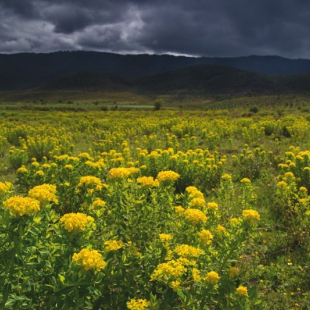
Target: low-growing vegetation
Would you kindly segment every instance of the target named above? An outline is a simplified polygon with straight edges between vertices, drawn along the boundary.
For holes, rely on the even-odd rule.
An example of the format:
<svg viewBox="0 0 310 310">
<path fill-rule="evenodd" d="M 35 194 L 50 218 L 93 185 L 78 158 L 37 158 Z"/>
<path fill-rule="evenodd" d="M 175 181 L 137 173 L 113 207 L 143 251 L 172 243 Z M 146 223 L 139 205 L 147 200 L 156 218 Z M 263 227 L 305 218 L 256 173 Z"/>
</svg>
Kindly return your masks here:
<svg viewBox="0 0 310 310">
<path fill-rule="evenodd" d="M 160 101 L 160 109 L 122 111 L 118 110 L 75 112 L 53 111 L 1 110 L 0 118 L 0 309 L 155 309 L 160 310 L 183 309 L 308 309 L 310 302 L 309 258 L 310 188 L 310 129 L 309 116 L 303 103 L 298 110 L 283 104 L 281 113 L 252 97 L 255 102 L 254 109 L 244 104 L 243 109 L 218 110 L 215 104 L 207 110 L 165 109 L 165 104 Z"/>
</svg>

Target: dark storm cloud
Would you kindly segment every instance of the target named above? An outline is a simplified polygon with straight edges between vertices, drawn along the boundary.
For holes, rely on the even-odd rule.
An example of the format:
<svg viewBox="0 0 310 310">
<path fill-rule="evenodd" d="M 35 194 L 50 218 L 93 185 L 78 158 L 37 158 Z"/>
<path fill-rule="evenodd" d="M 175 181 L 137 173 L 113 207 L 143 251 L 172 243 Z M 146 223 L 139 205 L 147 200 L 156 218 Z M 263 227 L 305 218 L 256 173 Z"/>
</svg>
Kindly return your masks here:
<svg viewBox="0 0 310 310">
<path fill-rule="evenodd" d="M 0 52 L 21 52 L 28 51 L 45 52 L 59 50 L 77 50 L 81 49 L 131 53 L 147 52 L 152 53 L 168 53 L 213 56 L 237 56 L 253 54 L 262 55 L 269 55 L 274 54 L 294 58 L 310 58 L 308 33 L 310 28 L 310 2 L 305 0 L 251 0 L 159 0 L 155 1 L 135 0 L 49 0 L 0 0 Z"/>
<path fill-rule="evenodd" d="M 0 9 L 4 9 L 11 10 L 11 13 L 21 16 L 31 18 L 36 15 L 36 8 L 33 2 L 33 1 L 26 0 L 22 1 L 18 0 L 1 0 L 0 3 Z"/>
</svg>

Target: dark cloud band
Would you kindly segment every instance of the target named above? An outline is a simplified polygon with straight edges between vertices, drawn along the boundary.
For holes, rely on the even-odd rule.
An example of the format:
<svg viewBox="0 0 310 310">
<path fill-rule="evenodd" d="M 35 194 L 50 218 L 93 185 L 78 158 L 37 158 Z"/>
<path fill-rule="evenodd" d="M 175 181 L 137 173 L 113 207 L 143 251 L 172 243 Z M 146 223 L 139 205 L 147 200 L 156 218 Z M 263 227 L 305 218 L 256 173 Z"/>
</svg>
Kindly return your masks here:
<svg viewBox="0 0 310 310">
<path fill-rule="evenodd" d="M 67 49 L 76 50 L 82 49 L 118 52 L 138 53 L 142 52 L 167 53 L 213 56 L 234 56 L 254 54 L 260 55 L 275 54 L 293 58 L 297 57 L 310 58 L 307 35 L 310 24 L 310 2 L 305 0 L 294 1 L 288 0 L 234 0 L 160 0 L 156 1 L 134 0 L 123 1 L 115 0 L 0 0 L 0 52 L 44 52 Z"/>
</svg>

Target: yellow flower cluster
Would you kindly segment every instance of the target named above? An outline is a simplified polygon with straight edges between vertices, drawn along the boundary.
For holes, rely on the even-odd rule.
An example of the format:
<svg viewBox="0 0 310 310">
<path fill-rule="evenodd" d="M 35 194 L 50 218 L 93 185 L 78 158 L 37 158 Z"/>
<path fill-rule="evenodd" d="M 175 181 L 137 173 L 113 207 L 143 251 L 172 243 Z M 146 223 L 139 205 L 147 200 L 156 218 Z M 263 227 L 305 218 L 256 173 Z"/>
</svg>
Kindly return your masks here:
<svg viewBox="0 0 310 310">
<path fill-rule="evenodd" d="M 106 203 L 102 199 L 98 198 L 97 198 L 93 201 L 92 206 L 92 208 L 95 209 L 99 209 L 104 207 Z"/>
<path fill-rule="evenodd" d="M 196 197 L 198 198 L 193 198 L 190 202 L 190 207 L 202 208 L 206 206 L 206 202 L 204 198 Z"/>
<path fill-rule="evenodd" d="M 10 182 L 0 182 L 0 196 L 5 194 L 9 192 L 12 188 L 12 183 Z"/>
<path fill-rule="evenodd" d="M 174 291 L 177 291 L 181 283 L 179 282 L 181 281 L 171 281 L 170 286 Z"/>
<path fill-rule="evenodd" d="M 102 259 L 102 255 L 96 250 L 83 249 L 78 253 L 74 253 L 72 259 L 72 261 L 76 263 L 79 266 L 81 266 L 87 271 L 91 269 L 100 270 L 104 268 L 108 264 Z"/>
<path fill-rule="evenodd" d="M 167 171 L 163 171 L 159 172 L 157 176 L 157 180 L 161 183 L 166 182 L 173 182 L 180 178 L 180 175 L 173 171 L 169 170 Z"/>
<path fill-rule="evenodd" d="M 233 217 L 234 218 L 230 218 L 229 223 L 230 225 L 234 226 L 239 224 L 240 222 L 241 224 L 242 219 L 241 218 L 237 218 Z"/>
<path fill-rule="evenodd" d="M 178 260 L 171 260 L 170 262 L 164 263 L 159 264 L 155 270 L 153 272 L 151 276 L 151 281 L 157 280 L 161 281 L 162 280 L 167 281 L 171 278 L 178 278 L 180 277 L 187 272 L 187 268 Z"/>
<path fill-rule="evenodd" d="M 102 185 L 100 179 L 96 177 L 92 176 L 82 176 L 80 179 L 79 183 L 77 186 L 78 188 L 85 187 L 96 190 L 96 191 L 100 191 L 102 189 Z"/>
<path fill-rule="evenodd" d="M 251 183 L 251 180 L 247 178 L 244 178 L 239 182 L 244 183 Z"/>
<path fill-rule="evenodd" d="M 215 211 L 218 210 L 218 204 L 214 202 L 209 202 L 207 203 L 207 207 L 210 211 L 211 210 Z"/>
<path fill-rule="evenodd" d="M 224 174 L 224 176 L 223 174 L 221 178 L 224 180 L 232 180 L 232 176 L 229 174 Z"/>
<path fill-rule="evenodd" d="M 9 209 L 12 214 L 20 216 L 27 215 L 31 215 L 39 211 L 40 209 L 40 202 L 37 200 L 29 197 L 13 196 L 2 203 L 4 207 Z"/>
<path fill-rule="evenodd" d="M 190 246 L 186 244 L 184 244 L 177 246 L 173 251 L 181 257 L 190 258 L 194 258 L 199 257 L 199 256 L 204 254 L 205 252 L 201 249 L 191 246 Z"/>
<path fill-rule="evenodd" d="M 220 278 L 217 272 L 213 271 L 209 272 L 208 272 L 205 278 L 206 281 L 213 285 L 217 284 Z"/>
<path fill-rule="evenodd" d="M 132 167 L 128 168 L 120 167 L 118 168 L 111 168 L 109 171 L 108 177 L 112 179 L 123 179 L 129 177 L 129 176 L 138 172 L 139 172 L 139 168 Z"/>
<path fill-rule="evenodd" d="M 175 212 L 178 214 L 180 214 L 184 213 L 185 209 L 181 206 L 176 206 L 175 208 Z"/>
<path fill-rule="evenodd" d="M 212 233 L 208 230 L 203 230 L 197 234 L 199 235 L 201 241 L 206 245 L 210 244 L 212 241 L 213 237 Z"/>
<path fill-rule="evenodd" d="M 220 225 L 218 225 L 216 229 L 217 233 L 225 233 L 226 232 L 226 228 L 224 226 Z"/>
<path fill-rule="evenodd" d="M 131 310 L 143 310 L 147 309 L 147 308 L 150 304 L 150 302 L 144 299 L 132 299 L 128 302 L 127 303 L 127 308 Z"/>
<path fill-rule="evenodd" d="M 17 173 L 19 174 L 23 174 L 28 172 L 27 168 L 23 165 L 21 167 L 17 169 Z"/>
<path fill-rule="evenodd" d="M 289 185 L 284 181 L 281 181 L 277 183 L 277 187 L 280 188 L 285 188 Z"/>
<path fill-rule="evenodd" d="M 188 186 L 185 190 L 188 194 L 189 192 L 189 197 L 192 198 L 201 198 L 203 199 L 204 197 L 202 192 L 198 190 L 195 186 Z"/>
<path fill-rule="evenodd" d="M 149 177 L 145 176 L 141 177 L 140 176 L 137 180 L 137 183 L 141 185 L 143 187 L 148 187 L 146 188 L 155 187 L 159 185 L 159 184 L 158 180 L 154 180 L 154 178 L 150 176 Z"/>
<path fill-rule="evenodd" d="M 60 221 L 64 226 L 65 230 L 73 234 L 76 234 L 85 230 L 88 224 L 94 222 L 94 218 L 85 214 L 81 213 L 70 213 L 63 215 L 60 220 Z"/>
<path fill-rule="evenodd" d="M 85 160 L 91 160 L 92 159 L 90 155 L 86 152 L 82 152 L 84 153 L 80 153 L 78 156 L 80 159 Z"/>
<path fill-rule="evenodd" d="M 254 223 L 256 221 L 260 220 L 260 215 L 257 211 L 253 210 L 243 210 L 242 214 L 245 219 L 251 221 L 249 222 Z"/>
<path fill-rule="evenodd" d="M 45 184 L 37 186 L 29 190 L 28 195 L 30 197 L 36 199 L 42 203 L 45 204 L 49 202 L 53 202 L 56 204 L 58 204 L 58 199 L 56 195 L 56 186 L 54 185 L 48 184 Z"/>
<path fill-rule="evenodd" d="M 192 271 L 192 275 L 194 282 L 198 283 L 199 282 L 201 281 L 201 274 L 199 269 L 195 268 L 193 268 Z"/>
<path fill-rule="evenodd" d="M 174 237 L 169 234 L 167 234 L 161 233 L 163 234 L 159 234 L 159 237 L 162 242 L 168 242 L 172 240 L 173 238 Z"/>
<path fill-rule="evenodd" d="M 198 224 L 202 224 L 206 222 L 207 221 L 207 217 L 206 216 L 203 212 L 198 209 L 187 209 L 184 211 L 184 215 L 186 219 L 187 220 L 191 223 L 195 225 Z"/>
<path fill-rule="evenodd" d="M 119 241 L 115 240 L 109 240 L 104 242 L 105 248 L 105 249 L 107 252 L 111 251 L 115 251 L 122 248 L 123 247 L 123 243 L 120 239 Z"/>
<path fill-rule="evenodd" d="M 289 181 L 291 181 L 295 179 L 295 178 L 294 174 L 290 171 L 288 173 L 287 171 L 284 175 L 284 178 Z"/>
<path fill-rule="evenodd" d="M 229 272 L 229 277 L 232 278 L 239 274 L 240 271 L 239 270 L 237 267 L 230 267 L 229 271 L 228 274 Z"/>
<path fill-rule="evenodd" d="M 236 290 L 239 295 L 242 296 L 246 296 L 247 298 L 248 294 L 248 290 L 247 287 L 243 286 L 239 286 Z"/>
</svg>

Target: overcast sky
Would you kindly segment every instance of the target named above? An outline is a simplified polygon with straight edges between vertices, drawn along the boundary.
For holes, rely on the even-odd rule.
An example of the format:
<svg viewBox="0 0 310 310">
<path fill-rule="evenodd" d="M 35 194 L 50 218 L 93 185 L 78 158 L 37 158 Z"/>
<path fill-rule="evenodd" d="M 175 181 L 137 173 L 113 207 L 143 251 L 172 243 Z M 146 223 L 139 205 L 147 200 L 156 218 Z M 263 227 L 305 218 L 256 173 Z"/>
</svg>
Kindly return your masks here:
<svg viewBox="0 0 310 310">
<path fill-rule="evenodd" d="M 310 0 L 304 0 L 122 0 L 0 0 L 0 53 L 39 52 L 51 52 L 61 50 L 82 50 L 105 51 L 119 53 L 151 53 L 160 54 L 167 53 L 196 56 L 212 56 L 225 57 L 255 55 L 277 55 L 290 58 L 310 58 Z"/>
</svg>

